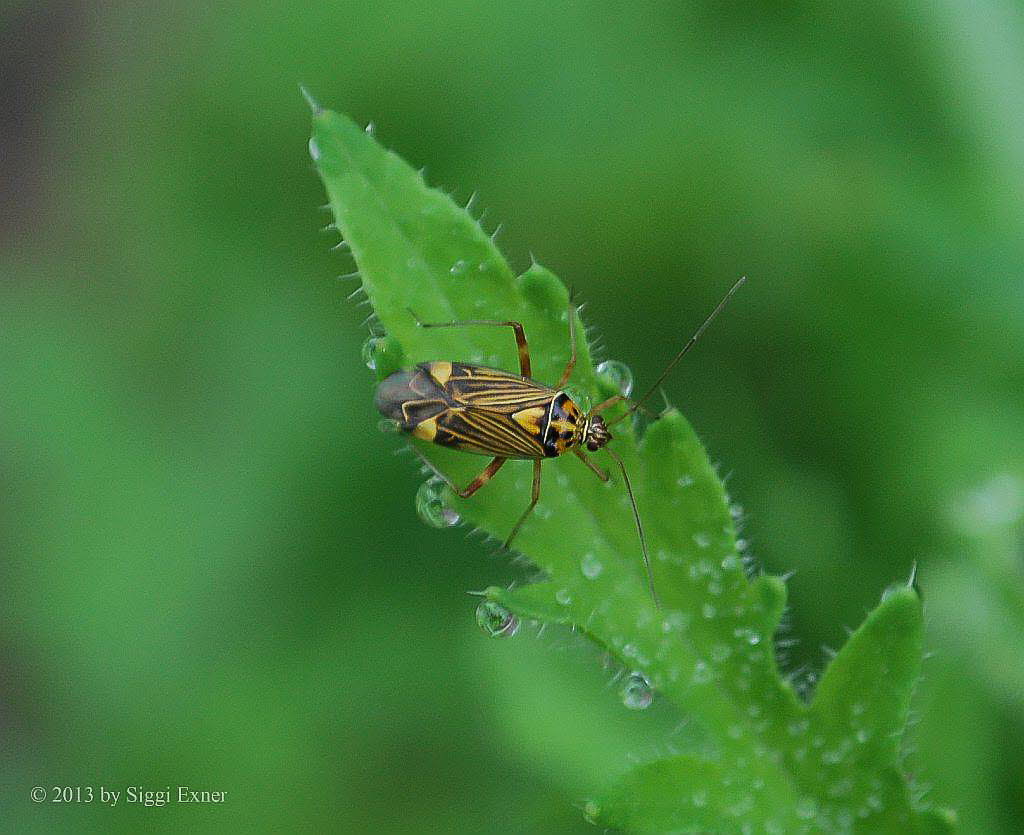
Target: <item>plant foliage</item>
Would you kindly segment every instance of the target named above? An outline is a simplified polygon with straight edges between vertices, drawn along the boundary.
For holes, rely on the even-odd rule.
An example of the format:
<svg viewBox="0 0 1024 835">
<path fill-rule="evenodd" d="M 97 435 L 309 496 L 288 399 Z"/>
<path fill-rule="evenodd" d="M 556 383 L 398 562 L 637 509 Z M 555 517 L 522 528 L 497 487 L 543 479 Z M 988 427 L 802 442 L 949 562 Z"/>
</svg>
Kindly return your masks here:
<svg viewBox="0 0 1024 835">
<path fill-rule="evenodd" d="M 774 640 L 787 596 L 782 578 L 752 574 L 739 544 L 728 497 L 700 442 L 680 412 L 670 408 L 640 436 L 628 421 L 617 425 L 613 443 L 631 475 L 649 542 L 660 610 L 649 595 L 630 504 L 613 464 L 603 459 L 613 478 L 602 484 L 572 455 L 545 462 L 541 501 L 515 544 L 543 574 L 537 582 L 512 589 L 490 587 L 484 595 L 520 618 L 566 625 L 588 636 L 696 722 L 703 733 L 691 751 L 639 765 L 586 802 L 586 816 L 601 826 L 632 830 L 693 832 L 946 831 L 952 814 L 922 807 L 902 770 L 901 745 L 922 657 L 922 606 L 914 584 L 894 586 L 831 662 L 807 703 L 777 669 Z M 349 119 L 313 104 L 311 155 L 325 186 L 336 227 L 355 258 L 362 287 L 385 334 L 369 346 L 379 376 L 427 360 L 450 359 L 516 369 L 513 336 L 503 329 L 473 328 L 426 330 L 417 327 L 409 309 L 425 320 L 510 319 L 524 323 L 539 381 L 555 381 L 568 358 L 568 296 L 560 280 L 537 263 L 517 277 L 475 218 Z M 531 463 L 511 462 L 470 501 L 445 497 L 459 516 L 499 540 L 505 537 L 529 498 Z M 596 402 L 617 391 L 615 379 L 596 372 L 580 325 L 573 389 Z M 467 483 L 481 468 L 484 459 L 431 447 L 423 451 L 458 483 Z"/>
</svg>

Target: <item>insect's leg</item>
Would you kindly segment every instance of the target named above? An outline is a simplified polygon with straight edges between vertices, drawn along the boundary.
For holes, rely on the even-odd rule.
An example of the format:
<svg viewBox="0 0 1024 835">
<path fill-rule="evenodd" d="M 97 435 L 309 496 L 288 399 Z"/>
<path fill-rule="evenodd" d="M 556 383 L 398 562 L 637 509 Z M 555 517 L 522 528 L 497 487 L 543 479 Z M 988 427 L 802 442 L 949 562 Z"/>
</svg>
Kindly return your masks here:
<svg viewBox="0 0 1024 835">
<path fill-rule="evenodd" d="M 508 459 L 501 457 L 495 457 L 488 465 L 466 488 L 456 491 L 461 498 L 468 498 L 488 482 Z"/>
<path fill-rule="evenodd" d="M 614 395 L 591 408 L 589 415 L 593 416 L 621 402 L 626 399 L 623 395 Z"/>
<path fill-rule="evenodd" d="M 629 398 L 622 395 L 615 395 L 593 407 L 590 411 L 588 416 L 593 416 L 621 402 L 632 402 Z M 660 416 L 652 412 L 642 405 L 638 405 L 638 408 L 650 417 L 657 420 Z M 607 424 L 610 426 L 622 419 L 624 415 Z"/>
<path fill-rule="evenodd" d="M 523 524 L 534 509 L 539 500 L 541 480 L 541 459 L 534 459 L 534 469 L 531 501 L 529 505 L 520 517 L 509 535 L 505 541 L 503 547 L 508 550 L 512 542 L 518 533 Z"/>
<path fill-rule="evenodd" d="M 599 467 L 584 453 L 578 448 L 573 448 L 574 454 L 603 482 L 607 482 L 609 478 L 608 474 Z"/>
<path fill-rule="evenodd" d="M 530 356 L 527 342 L 522 324 L 515 321 L 477 320 L 463 320 L 429 323 L 422 321 L 410 308 L 409 313 L 413 316 L 418 326 L 425 328 L 437 328 L 471 326 L 484 326 L 511 327 L 514 331 L 519 357 L 521 375 L 525 377 L 532 377 Z"/>
<path fill-rule="evenodd" d="M 570 350 L 570 357 L 560 379 L 554 388 L 557 390 L 561 390 L 568 381 L 577 361 L 577 348 L 575 330 L 575 308 L 573 294 L 574 293 L 570 292 L 568 306 L 568 319 Z"/>
<path fill-rule="evenodd" d="M 443 480 L 451 490 L 462 498 L 467 498 L 471 496 L 491 479 L 507 459 L 500 457 L 495 457 L 477 477 L 464 488 L 457 487 L 452 480 L 435 465 L 414 445 L 410 444 L 411 448 L 425 466 L 429 468 L 435 475 Z"/>
</svg>

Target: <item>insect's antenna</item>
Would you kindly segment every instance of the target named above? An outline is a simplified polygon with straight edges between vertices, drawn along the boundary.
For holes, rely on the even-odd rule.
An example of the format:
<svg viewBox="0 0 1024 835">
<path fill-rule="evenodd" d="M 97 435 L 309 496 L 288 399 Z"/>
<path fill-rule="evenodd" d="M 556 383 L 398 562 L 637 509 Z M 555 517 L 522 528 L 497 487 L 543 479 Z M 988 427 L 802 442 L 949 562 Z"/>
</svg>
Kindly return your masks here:
<svg viewBox="0 0 1024 835">
<path fill-rule="evenodd" d="M 657 608 L 661 609 L 660 601 L 655 590 L 646 539 L 633 490 L 623 460 L 613 450 L 606 446 L 605 450 L 619 466 L 632 507 L 642 551 L 651 596 Z"/>
<path fill-rule="evenodd" d="M 656 381 L 642 397 L 634 401 L 630 408 L 622 415 L 608 422 L 608 426 L 614 425 L 632 414 L 656 391 L 683 357 L 693 346 L 711 323 L 726 305 L 733 295 L 746 282 L 746 276 L 742 276 L 732 287 L 680 351 L 670 362 Z"/>
</svg>

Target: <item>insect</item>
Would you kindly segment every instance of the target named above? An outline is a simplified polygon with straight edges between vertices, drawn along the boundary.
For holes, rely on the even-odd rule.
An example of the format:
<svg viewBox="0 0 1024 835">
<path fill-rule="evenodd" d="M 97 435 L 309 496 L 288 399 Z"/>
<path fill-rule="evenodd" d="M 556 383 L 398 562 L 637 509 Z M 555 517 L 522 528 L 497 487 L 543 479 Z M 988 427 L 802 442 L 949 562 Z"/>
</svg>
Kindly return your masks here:
<svg viewBox="0 0 1024 835">
<path fill-rule="evenodd" d="M 520 374 L 446 359 L 418 364 L 414 369 L 394 372 L 379 384 L 374 400 L 379 411 L 415 438 L 470 453 L 492 456 L 491 462 L 467 486 L 460 488 L 413 446 L 419 458 L 461 498 L 468 498 L 485 485 L 510 458 L 534 461 L 531 499 L 503 544 L 507 550 L 540 499 L 542 460 L 572 452 L 603 482 L 610 478 L 586 453 L 604 449 L 620 469 L 633 512 L 651 596 L 658 605 L 642 521 L 624 463 L 608 444 L 613 438 L 609 427 L 633 414 L 653 394 L 747 278 L 739 279 L 643 396 L 633 401 L 621 394 L 610 397 L 584 412 L 564 390 L 577 362 L 574 304 L 570 296 L 568 319 L 570 357 L 557 383 L 551 387 L 532 379 L 531 358 L 523 326 L 517 321 L 471 320 L 426 323 L 409 311 L 420 328 L 507 327 L 513 330 L 518 350 Z M 623 400 L 629 403 L 628 411 L 608 422 L 600 414 Z"/>
</svg>

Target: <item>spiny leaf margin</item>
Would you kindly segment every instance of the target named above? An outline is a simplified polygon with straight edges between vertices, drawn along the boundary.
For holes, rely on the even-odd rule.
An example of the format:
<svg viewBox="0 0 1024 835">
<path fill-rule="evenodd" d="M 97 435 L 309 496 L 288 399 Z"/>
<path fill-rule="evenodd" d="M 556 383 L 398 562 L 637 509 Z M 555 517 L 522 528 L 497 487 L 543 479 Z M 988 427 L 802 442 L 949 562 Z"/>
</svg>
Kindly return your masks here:
<svg viewBox="0 0 1024 835">
<path fill-rule="evenodd" d="M 641 765 L 587 806 L 589 817 L 602 824 L 644 831 L 706 831 L 712 809 L 724 832 L 758 826 L 770 831 L 884 831 L 895 824 L 907 831 L 940 831 L 952 819 L 948 813 L 915 810 L 900 770 L 898 744 L 921 657 L 920 599 L 913 590 L 896 590 L 873 612 L 830 666 L 812 705 L 804 705 L 778 673 L 772 643 L 786 597 L 780 578 L 748 579 L 725 491 L 693 429 L 672 409 L 639 440 L 628 424 L 620 424 L 614 444 L 633 476 L 652 545 L 657 583 L 666 607 L 657 611 L 647 594 L 632 525 L 618 479 L 603 485 L 572 459 L 545 462 L 546 492 L 516 545 L 546 574 L 546 581 L 517 589 L 488 588 L 486 595 L 521 616 L 567 625 L 587 634 L 705 726 L 714 744 L 707 749 Z M 388 336 L 377 342 L 378 375 L 422 360 L 453 359 L 515 369 L 511 337 L 484 328 L 425 331 L 416 327 L 410 307 L 423 319 L 508 318 L 523 322 L 531 343 L 536 379 L 555 380 L 568 355 L 567 292 L 555 275 L 536 263 L 517 279 L 480 223 L 350 120 L 315 104 L 310 152 L 326 187 L 337 228 L 352 250 L 366 294 Z M 521 511 L 508 497 L 528 495 L 529 464 L 514 461 L 471 501 L 457 504 L 465 519 L 500 540 Z M 595 401 L 614 391 L 611 381 L 596 373 L 583 338 L 573 385 Z M 426 452 L 459 483 L 480 469 L 478 460 L 432 448 Z"/>
</svg>

